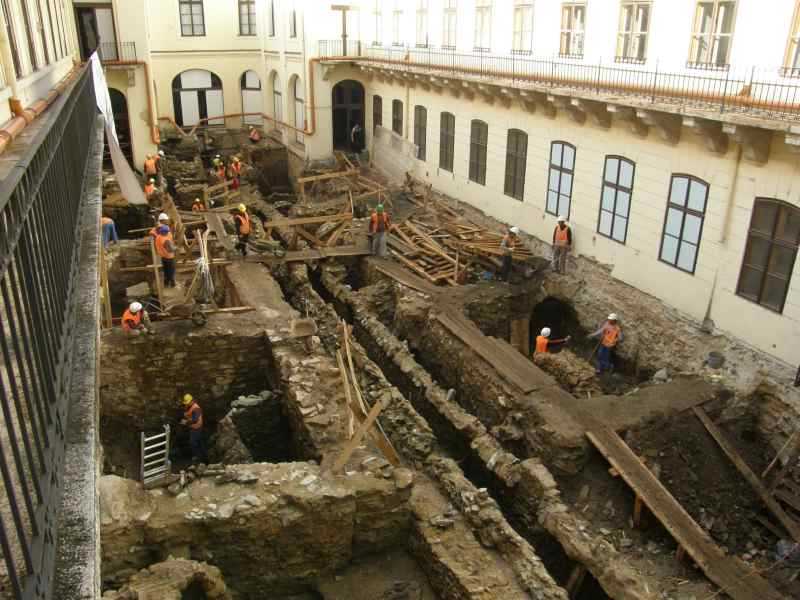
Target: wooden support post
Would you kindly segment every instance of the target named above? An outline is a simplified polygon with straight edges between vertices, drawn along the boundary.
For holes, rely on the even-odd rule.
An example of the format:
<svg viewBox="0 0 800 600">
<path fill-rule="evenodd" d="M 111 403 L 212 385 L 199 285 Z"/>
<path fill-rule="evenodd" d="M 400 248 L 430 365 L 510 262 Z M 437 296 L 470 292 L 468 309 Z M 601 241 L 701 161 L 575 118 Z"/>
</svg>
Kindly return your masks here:
<svg viewBox="0 0 800 600">
<path fill-rule="evenodd" d="M 678 546 L 676 552 L 676 559 L 680 562 L 681 562 L 685 559 L 686 551 L 683 545 L 678 544 Z"/>
<path fill-rule="evenodd" d="M 633 515 L 633 521 L 634 527 L 639 527 L 641 519 L 642 507 L 642 500 L 641 496 L 637 493 L 635 499 Z"/>
<path fill-rule="evenodd" d="M 586 567 L 582 564 L 579 563 L 574 566 L 564 587 L 571 599 L 577 598 L 587 573 Z"/>
<path fill-rule="evenodd" d="M 384 407 L 384 401 L 378 401 L 372 407 L 365 421 L 359 427 L 352 438 L 350 439 L 342 453 L 337 459 L 331 469 L 332 472 L 337 472 L 346 464 L 353 452 L 360 444 L 368 430 L 370 429 Z"/>
<path fill-rule="evenodd" d="M 163 283 L 161 279 L 161 274 L 159 270 L 160 262 L 160 258 L 155 249 L 155 241 L 151 237 L 150 242 L 151 255 L 153 263 L 153 272 L 155 280 L 155 284 L 159 305 L 159 312 L 164 312 Z"/>
</svg>

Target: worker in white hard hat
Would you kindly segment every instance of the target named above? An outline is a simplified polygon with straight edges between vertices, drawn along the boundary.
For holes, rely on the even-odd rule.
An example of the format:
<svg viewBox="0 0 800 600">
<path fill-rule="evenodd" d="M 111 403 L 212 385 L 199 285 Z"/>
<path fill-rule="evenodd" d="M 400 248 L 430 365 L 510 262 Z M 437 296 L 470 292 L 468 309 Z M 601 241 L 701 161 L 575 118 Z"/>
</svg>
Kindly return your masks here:
<svg viewBox="0 0 800 600">
<path fill-rule="evenodd" d="M 571 338 L 569 335 L 562 339 L 554 340 L 550 340 L 551 330 L 549 327 L 543 327 L 538 337 L 537 335 L 534 356 L 537 354 L 546 354 L 548 350 L 556 346 L 569 342 Z"/>
<path fill-rule="evenodd" d="M 157 222 L 155 226 L 149 230 L 148 234 L 154 238 L 158 235 L 158 228 L 165 225 L 169 227 L 170 221 L 170 216 L 166 213 L 163 212 L 158 215 Z"/>
<path fill-rule="evenodd" d="M 554 230 L 552 242 L 553 250 L 552 267 L 554 271 L 563 274 L 565 273 L 566 263 L 567 258 L 572 246 L 572 233 L 571 229 L 567 224 L 567 219 L 564 215 L 558 217 L 556 226 Z"/>
<path fill-rule="evenodd" d="M 596 371 L 599 376 L 606 371 L 613 371 L 612 353 L 619 343 L 623 341 L 624 335 L 620 325 L 618 315 L 614 313 L 609 314 L 605 323 L 596 331 L 588 336 L 589 339 L 600 339 L 596 349 L 597 358 L 596 363 Z"/>
<path fill-rule="evenodd" d="M 500 246 L 503 253 L 501 270 L 499 276 L 501 280 L 508 282 L 510 279 L 513 256 L 513 252 L 519 243 L 519 228 L 513 225 L 502 238 Z"/>
<path fill-rule="evenodd" d="M 149 198 L 158 191 L 157 190 L 156 183 L 154 178 L 149 178 L 144 188 L 144 193 L 147 199 L 151 199 Z"/>
<path fill-rule="evenodd" d="M 138 336 L 144 333 L 154 333 L 149 317 L 146 311 L 140 302 L 134 301 L 129 306 L 123 314 L 121 322 L 123 331 L 130 336 Z"/>
</svg>

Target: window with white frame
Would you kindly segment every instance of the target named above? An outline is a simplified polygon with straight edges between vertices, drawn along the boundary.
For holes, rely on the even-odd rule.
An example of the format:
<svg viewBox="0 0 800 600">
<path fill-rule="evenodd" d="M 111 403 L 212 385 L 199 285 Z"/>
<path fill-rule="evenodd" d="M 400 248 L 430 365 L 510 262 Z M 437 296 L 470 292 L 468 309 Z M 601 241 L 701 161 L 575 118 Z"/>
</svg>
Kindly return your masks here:
<svg viewBox="0 0 800 600">
<path fill-rule="evenodd" d="M 446 49 L 456 49 L 457 32 L 456 30 L 457 20 L 457 0 L 444 0 L 443 27 L 442 47 Z"/>
<path fill-rule="evenodd" d="M 205 36 L 205 31 L 203 4 L 202 0 L 179 0 L 181 31 L 182 36 Z"/>
<path fill-rule="evenodd" d="M 651 1 L 622 1 L 620 10 L 617 46 L 615 60 L 619 62 L 644 63 L 646 59 L 647 44 L 650 21 Z"/>
<path fill-rule="evenodd" d="M 702 0 L 697 3 L 693 27 L 693 32 L 688 66 L 699 68 L 709 68 L 724 69 L 728 67 L 735 18 L 736 2 L 732 0 Z"/>
<path fill-rule="evenodd" d="M 583 58 L 584 49 L 586 8 L 585 3 L 573 3 L 562 4 L 561 32 L 560 49 L 560 56 L 574 58 Z"/>
<path fill-rule="evenodd" d="M 239 0 L 239 35 L 244 36 L 256 36 L 256 4 L 255 0 Z"/>
<path fill-rule="evenodd" d="M 787 48 L 784 62 L 783 75 L 788 76 L 796 77 L 800 76 L 800 0 L 797 0 L 788 40 Z"/>
<path fill-rule="evenodd" d="M 416 19 L 416 47 L 428 47 L 428 0 L 417 0 Z"/>
<path fill-rule="evenodd" d="M 558 216 L 563 216 L 569 219 L 571 207 L 571 196 L 572 192 L 575 162 L 575 147 L 567 142 L 556 141 L 551 143 L 550 163 L 548 183 L 548 193 L 546 203 L 546 212 Z"/>
<path fill-rule="evenodd" d="M 382 23 L 381 0 L 375 0 L 374 8 L 373 12 L 374 28 L 374 33 L 372 45 L 376 46 L 380 46 L 382 38 Z"/>
<path fill-rule="evenodd" d="M 276 31 L 275 1 L 276 0 L 269 0 L 268 13 L 268 33 L 269 37 L 275 37 Z"/>
<path fill-rule="evenodd" d="M 399 0 L 395 0 L 395 2 L 392 14 L 392 45 L 397 46 L 402 46 L 402 40 L 401 36 L 402 30 L 401 26 L 402 22 L 402 5 Z"/>
<path fill-rule="evenodd" d="M 533 0 L 515 0 L 513 19 L 513 30 L 512 51 L 515 53 L 521 53 L 530 54 L 532 51 L 532 36 L 533 14 Z"/>
<path fill-rule="evenodd" d="M 488 52 L 491 48 L 491 32 L 492 10 L 492 0 L 476 0 L 475 28 L 474 35 L 474 50 Z"/>
<path fill-rule="evenodd" d="M 602 235 L 625 245 L 626 240 L 634 178 L 635 165 L 631 160 L 618 156 L 606 156 L 602 186 L 600 210 L 597 231 Z"/>
<path fill-rule="evenodd" d="M 304 94 L 303 83 L 299 76 L 294 79 L 293 93 L 294 99 L 295 121 L 295 141 L 299 144 L 304 144 L 304 135 L 302 132 L 305 128 L 305 113 Z"/>
<path fill-rule="evenodd" d="M 660 260 L 688 273 L 694 274 L 696 267 L 709 189 L 708 183 L 690 175 L 673 175 L 671 182 L 659 256 Z"/>
<path fill-rule="evenodd" d="M 292 8 L 289 13 L 289 38 L 297 38 L 297 13 L 296 9 Z"/>
</svg>

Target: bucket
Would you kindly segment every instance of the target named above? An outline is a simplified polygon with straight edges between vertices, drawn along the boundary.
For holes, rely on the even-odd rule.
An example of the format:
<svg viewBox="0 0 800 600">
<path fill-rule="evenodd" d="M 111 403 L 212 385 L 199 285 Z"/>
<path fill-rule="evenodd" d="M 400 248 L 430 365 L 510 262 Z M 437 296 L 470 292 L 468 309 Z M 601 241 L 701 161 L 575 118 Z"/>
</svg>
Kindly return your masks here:
<svg viewBox="0 0 800 600">
<path fill-rule="evenodd" d="M 706 362 L 707 362 L 708 366 L 714 369 L 719 369 L 723 365 L 725 361 L 725 357 L 721 353 L 714 351 L 709 352 Z"/>
</svg>

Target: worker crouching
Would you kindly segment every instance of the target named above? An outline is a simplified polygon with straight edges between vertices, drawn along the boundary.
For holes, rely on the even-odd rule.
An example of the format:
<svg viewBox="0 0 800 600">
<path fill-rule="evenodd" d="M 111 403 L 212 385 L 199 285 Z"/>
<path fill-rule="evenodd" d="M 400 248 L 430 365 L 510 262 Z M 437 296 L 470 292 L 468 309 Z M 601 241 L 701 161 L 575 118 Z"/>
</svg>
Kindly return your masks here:
<svg viewBox="0 0 800 600">
<path fill-rule="evenodd" d="M 613 352 L 619 343 L 623 341 L 624 336 L 621 328 L 618 322 L 618 317 L 614 312 L 608 315 L 606 323 L 596 331 L 588 336 L 591 339 L 600 339 L 596 350 L 597 354 L 596 373 L 599 375 L 606 371 L 613 371 L 614 367 L 612 357 Z"/>
<path fill-rule="evenodd" d="M 185 394 L 182 400 L 182 404 L 184 409 L 184 417 L 181 421 L 181 424 L 189 428 L 189 434 L 192 457 L 193 462 L 197 462 L 208 463 L 204 437 L 204 422 L 202 410 L 198 403 L 194 401 L 192 394 Z"/>
<path fill-rule="evenodd" d="M 155 239 L 155 249 L 161 259 L 164 276 L 164 285 L 167 287 L 175 287 L 175 253 L 177 249 L 172 236 L 169 226 L 165 225 L 160 225 L 157 229 L 157 233 Z"/>
<path fill-rule="evenodd" d="M 391 225 L 389 216 L 385 211 L 383 204 L 378 204 L 370 219 L 370 235 L 372 236 L 371 247 L 372 254 L 384 259 L 388 256 L 387 241 L 387 234 Z"/>
<path fill-rule="evenodd" d="M 244 258 L 247 254 L 247 244 L 252 231 L 251 218 L 247 211 L 247 207 L 243 204 L 239 204 L 238 211 L 234 216 L 234 220 L 238 241 L 235 248 L 240 251 Z"/>
<path fill-rule="evenodd" d="M 534 354 L 546 354 L 551 349 L 555 347 L 569 342 L 571 338 L 569 335 L 562 339 L 554 340 L 550 340 L 551 332 L 551 328 L 546 327 L 541 330 L 540 334 L 536 339 L 536 344 Z"/>
<path fill-rule="evenodd" d="M 149 316 L 140 302 L 132 302 L 123 314 L 121 322 L 123 331 L 127 336 L 136 337 L 145 333 L 154 333 Z"/>
</svg>

